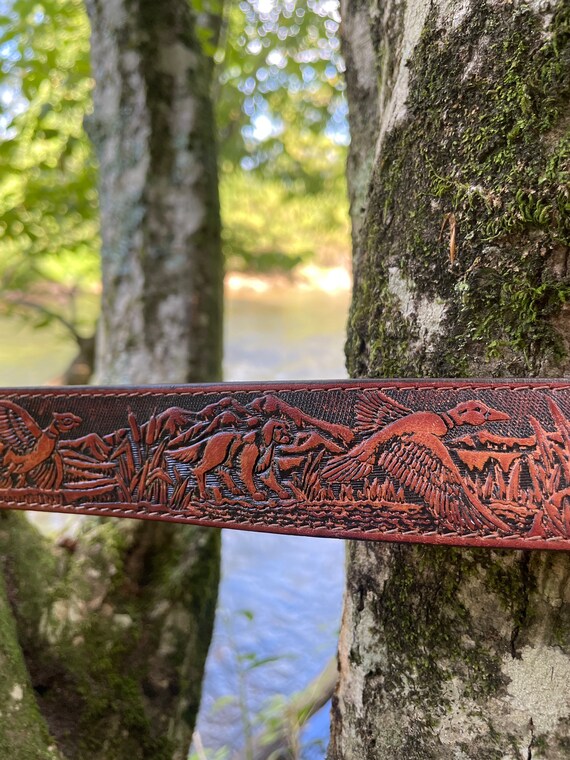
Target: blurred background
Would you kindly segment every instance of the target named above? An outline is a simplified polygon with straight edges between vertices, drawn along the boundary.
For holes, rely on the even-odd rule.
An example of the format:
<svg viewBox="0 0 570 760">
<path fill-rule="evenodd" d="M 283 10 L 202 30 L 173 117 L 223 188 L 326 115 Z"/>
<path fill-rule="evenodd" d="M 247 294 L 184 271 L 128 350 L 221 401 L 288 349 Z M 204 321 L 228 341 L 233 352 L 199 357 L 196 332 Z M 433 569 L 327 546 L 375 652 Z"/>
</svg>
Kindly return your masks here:
<svg viewBox="0 0 570 760">
<path fill-rule="evenodd" d="M 214 100 L 217 110 L 221 199 L 226 267 L 225 380 L 323 379 L 344 377 L 343 339 L 350 287 L 350 245 L 344 171 L 348 139 L 337 1 L 248 0 L 225 3 L 220 44 L 210 51 L 206 22 L 200 31 L 203 48 L 215 61 Z M 83 4 L 77 0 L 0 0 L 0 383 L 5 386 L 89 382 L 100 296 L 97 167 L 89 136 L 93 84 L 89 63 L 89 26 Z M 209 658 L 194 753 L 199 760 L 229 758 L 244 747 L 245 738 L 271 722 L 272 711 L 288 696 L 306 686 L 335 654 L 343 580 L 343 543 L 316 539 L 225 532 L 223 540 L 223 574 L 215 632 Z M 301 757 L 324 757 L 328 731 L 328 709 L 323 709 L 310 721 L 302 740 Z M 44 521 L 45 530 L 60 530 L 62 519 Z M 199 17 L 208 10 L 202 0 L 192 0 Z"/>
</svg>

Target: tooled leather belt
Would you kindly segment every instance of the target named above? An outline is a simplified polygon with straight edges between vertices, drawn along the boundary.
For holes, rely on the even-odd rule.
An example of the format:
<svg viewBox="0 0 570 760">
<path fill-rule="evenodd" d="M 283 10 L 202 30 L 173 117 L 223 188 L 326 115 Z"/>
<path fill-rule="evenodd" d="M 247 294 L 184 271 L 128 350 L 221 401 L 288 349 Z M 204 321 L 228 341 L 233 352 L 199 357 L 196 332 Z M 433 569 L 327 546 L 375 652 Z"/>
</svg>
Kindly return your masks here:
<svg viewBox="0 0 570 760">
<path fill-rule="evenodd" d="M 502 548 L 570 549 L 570 381 L 355 380 L 338 382 L 195 385 L 150 387 L 10 389 L 0 390 L 0 508 L 151 519 L 219 527 L 319 536 Z"/>
</svg>

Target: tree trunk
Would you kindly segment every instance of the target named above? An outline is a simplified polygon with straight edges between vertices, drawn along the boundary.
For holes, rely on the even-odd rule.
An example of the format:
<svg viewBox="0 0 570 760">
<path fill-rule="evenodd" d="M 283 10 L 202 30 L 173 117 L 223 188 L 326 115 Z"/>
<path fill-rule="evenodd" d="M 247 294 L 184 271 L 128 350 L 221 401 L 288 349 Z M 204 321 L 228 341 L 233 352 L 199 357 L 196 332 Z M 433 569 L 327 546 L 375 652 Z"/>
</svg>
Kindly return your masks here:
<svg viewBox="0 0 570 760">
<path fill-rule="evenodd" d="M 384 4 L 343 1 L 343 34 L 352 139 L 348 169 L 354 248 L 354 297 L 348 324 L 347 363 L 352 376 L 560 376 L 569 371 L 568 162 L 569 153 L 570 13 L 567 3 L 395 0 Z M 339 679 L 334 700 L 329 760 L 361 758 L 516 760 L 539 757 L 561 760 L 570 753 L 570 554 L 464 549 L 349 543 L 346 596 L 339 646 Z"/>
<path fill-rule="evenodd" d="M 7 594 L 0 584 L 0 666 L 9 679 L 0 679 L 0 710 L 10 718 L 0 720 L 0 755 L 16 760 L 53 758 L 105 760 L 186 760 L 198 707 L 203 668 L 212 630 L 219 572 L 220 532 L 148 522 L 90 518 L 82 520 L 78 535 L 54 546 L 19 514 L 1 513 L 0 518 L 0 550 Z M 213 381 L 221 376 L 222 268 L 213 117 L 208 95 L 211 70 L 196 41 L 190 7 L 186 0 L 88 0 L 87 5 L 92 25 L 92 59 L 96 85 L 91 131 L 100 160 L 104 290 L 96 380 L 105 383 Z"/>
<path fill-rule="evenodd" d="M 112 383 L 198 382 L 219 379 L 221 372 L 222 320 L 222 263 L 214 124 L 209 92 L 211 70 L 195 39 L 189 2 L 182 0 L 154 3 L 149 0 L 87 0 L 92 27 L 92 59 L 96 82 L 94 113 L 88 128 L 97 148 L 100 164 L 103 276 L 103 302 L 98 357 L 97 380 Z"/>
</svg>

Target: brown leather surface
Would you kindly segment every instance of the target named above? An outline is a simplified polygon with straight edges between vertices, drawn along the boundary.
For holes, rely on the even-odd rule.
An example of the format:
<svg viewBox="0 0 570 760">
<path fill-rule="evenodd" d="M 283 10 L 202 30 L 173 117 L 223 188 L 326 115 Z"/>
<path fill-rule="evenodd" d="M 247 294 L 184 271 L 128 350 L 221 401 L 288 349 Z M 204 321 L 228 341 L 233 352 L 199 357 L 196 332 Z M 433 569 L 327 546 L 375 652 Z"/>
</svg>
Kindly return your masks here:
<svg viewBox="0 0 570 760">
<path fill-rule="evenodd" d="M 404 380 L 125 388 L 3 389 L 0 393 L 0 508 L 153 519 L 222 527 L 319 536 L 492 547 L 570 549 L 570 381 L 416 381 Z"/>
</svg>

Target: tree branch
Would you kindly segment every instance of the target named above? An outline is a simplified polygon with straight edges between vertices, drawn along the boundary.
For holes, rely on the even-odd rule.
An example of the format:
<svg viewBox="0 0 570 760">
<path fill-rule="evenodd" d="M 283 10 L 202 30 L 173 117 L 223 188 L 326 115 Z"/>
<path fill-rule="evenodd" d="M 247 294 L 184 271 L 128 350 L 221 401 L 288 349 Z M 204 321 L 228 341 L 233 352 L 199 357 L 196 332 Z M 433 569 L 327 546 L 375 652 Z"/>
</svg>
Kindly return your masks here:
<svg viewBox="0 0 570 760">
<path fill-rule="evenodd" d="M 26 296 L 15 292 L 4 292 L 3 297 L 4 301 L 14 307 L 18 308 L 29 309 L 37 312 L 52 320 L 59 322 L 72 336 L 79 346 L 84 339 L 79 333 L 75 326 L 61 314 Z"/>
<path fill-rule="evenodd" d="M 254 739 L 254 746 L 252 756 L 253 760 L 290 760 L 299 756 L 299 735 L 301 730 L 311 717 L 321 709 L 332 697 L 335 688 L 338 672 L 336 655 L 327 664 L 320 674 L 301 691 L 294 695 L 284 708 L 280 720 L 279 725 L 263 732 Z"/>
</svg>

